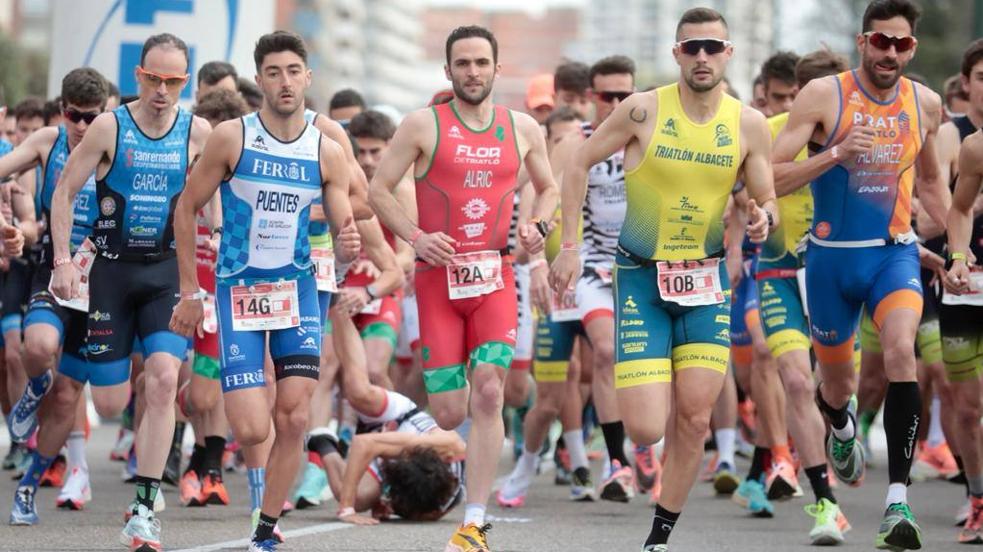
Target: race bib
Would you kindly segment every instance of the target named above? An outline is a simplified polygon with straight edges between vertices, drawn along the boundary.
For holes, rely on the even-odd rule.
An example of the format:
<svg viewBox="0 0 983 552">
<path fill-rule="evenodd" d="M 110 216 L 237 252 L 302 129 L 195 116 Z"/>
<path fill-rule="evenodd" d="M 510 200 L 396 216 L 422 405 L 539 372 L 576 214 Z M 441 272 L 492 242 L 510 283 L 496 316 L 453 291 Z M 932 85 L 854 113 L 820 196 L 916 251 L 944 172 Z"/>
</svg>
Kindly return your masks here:
<svg viewBox="0 0 983 552">
<path fill-rule="evenodd" d="M 316 285 L 318 291 L 335 293 L 339 292 L 336 277 L 335 260 L 332 247 L 312 247 L 311 252 L 311 258 L 315 266 Z"/>
<path fill-rule="evenodd" d="M 472 298 L 491 293 L 504 288 L 501 272 L 501 257 L 498 251 L 479 251 L 470 253 L 459 254 L 452 256 L 451 262 L 446 268 L 449 298 L 453 300 Z"/>
<path fill-rule="evenodd" d="M 690 261 L 670 262 L 661 261 L 657 263 L 659 292 L 663 300 L 688 307 L 710 305 L 722 303 L 724 299 L 719 273 L 719 267 L 720 259 L 715 258 L 697 262 Z"/>
<path fill-rule="evenodd" d="M 610 268 L 597 266 L 599 267 L 594 267 L 594 270 L 604 285 L 611 285 L 613 281 L 612 273 Z"/>
<path fill-rule="evenodd" d="M 234 286 L 230 289 L 233 327 L 233 331 L 261 331 L 285 329 L 300 326 L 297 281 L 292 280 L 273 283 L 256 284 L 249 286 Z"/>
<path fill-rule="evenodd" d="M 572 291 L 568 291 L 561 294 L 551 293 L 551 311 L 550 316 L 552 321 L 556 322 L 575 321 L 580 320 L 580 312 L 576 300 L 576 294 Z"/>
<path fill-rule="evenodd" d="M 80 273 L 80 281 L 77 296 L 69 300 L 63 300 L 55 296 L 55 299 L 58 304 L 67 308 L 88 313 L 89 297 L 89 276 L 96 254 L 96 249 L 93 243 L 87 237 L 79 246 L 74 255 L 72 261 L 76 268 Z"/>
<path fill-rule="evenodd" d="M 213 334 L 217 333 L 218 329 L 217 314 L 214 295 L 208 294 L 203 301 L 204 318 L 203 319 L 203 329 L 206 333 Z"/>
<path fill-rule="evenodd" d="M 943 294 L 942 303 L 946 305 L 977 306 L 983 306 L 983 270 L 974 270 L 970 272 L 970 291 L 961 295 L 950 294 L 947 290 Z"/>
<path fill-rule="evenodd" d="M 377 298 L 366 304 L 360 312 L 360 314 L 377 315 L 381 312 L 382 298 Z"/>
</svg>

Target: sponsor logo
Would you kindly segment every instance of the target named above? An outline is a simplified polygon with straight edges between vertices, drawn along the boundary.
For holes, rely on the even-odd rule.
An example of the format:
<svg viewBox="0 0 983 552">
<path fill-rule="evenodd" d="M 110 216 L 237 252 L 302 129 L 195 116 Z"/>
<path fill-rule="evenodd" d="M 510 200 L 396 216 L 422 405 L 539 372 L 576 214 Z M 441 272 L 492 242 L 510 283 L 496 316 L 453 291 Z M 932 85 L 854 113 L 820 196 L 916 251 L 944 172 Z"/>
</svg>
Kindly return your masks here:
<svg viewBox="0 0 983 552">
<path fill-rule="evenodd" d="M 911 119 L 906 111 L 902 110 L 898 117 L 898 128 L 904 133 L 910 133 L 910 128 Z"/>
<path fill-rule="evenodd" d="M 822 221 L 817 224 L 815 228 L 815 232 L 817 237 L 821 239 L 827 238 L 831 233 L 831 227 L 828 222 Z"/>
<path fill-rule="evenodd" d="M 229 354 L 228 361 L 239 361 L 245 359 L 245 355 L 241 354 L 240 347 L 234 343 L 229 346 Z"/>
<path fill-rule="evenodd" d="M 104 249 L 108 247 L 108 238 L 104 235 L 96 237 L 95 242 L 96 247 L 100 249 Z"/>
<path fill-rule="evenodd" d="M 137 225 L 131 228 L 130 233 L 135 236 L 139 236 L 146 237 L 156 236 L 158 232 L 157 228 L 150 226 Z"/>
<path fill-rule="evenodd" d="M 454 162 L 464 164 L 497 165 L 501 163 L 502 147 L 471 146 L 466 144 L 457 144 L 455 152 L 455 157 Z"/>
<path fill-rule="evenodd" d="M 260 219 L 258 223 L 258 229 L 290 229 L 294 226 L 288 222 L 276 220 L 264 219 Z"/>
<path fill-rule="evenodd" d="M 307 173 L 307 167 L 303 166 L 296 162 L 283 163 L 272 160 L 256 158 L 253 161 L 252 173 L 283 180 L 310 182 L 310 179 Z"/>
<path fill-rule="evenodd" d="M 864 106 L 864 103 L 861 97 L 859 92 L 855 90 L 851 94 L 848 102 L 852 105 L 860 106 Z"/>
<path fill-rule="evenodd" d="M 622 311 L 623 314 L 639 314 L 639 311 L 637 307 L 637 303 L 633 300 L 633 296 L 629 295 L 626 299 L 623 304 Z"/>
<path fill-rule="evenodd" d="M 869 127 L 875 131 L 875 135 L 880 138 L 896 138 L 901 130 L 899 117 L 891 116 L 876 116 L 859 112 L 854 112 L 852 121 L 854 125 L 861 125 Z M 910 131 L 910 119 L 907 126 Z M 905 114 L 905 118 L 909 117 Z"/>
<path fill-rule="evenodd" d="M 449 130 L 448 135 L 450 138 L 459 139 L 464 139 L 460 129 L 457 125 L 452 125 Z"/>
<path fill-rule="evenodd" d="M 515 328 L 509 329 L 505 336 L 509 339 L 514 340 L 515 340 L 517 335 L 517 330 Z"/>
<path fill-rule="evenodd" d="M 678 137 L 678 133 L 676 129 L 675 119 L 669 117 L 664 124 L 661 133 L 668 136 L 674 137 Z"/>
<path fill-rule="evenodd" d="M 129 201 L 133 202 L 164 203 L 168 203 L 169 199 L 167 196 L 161 195 L 137 194 L 133 194 L 129 196 Z M 134 210 L 141 210 L 135 207 L 134 207 Z M 154 211 L 160 211 L 155 209 Z"/>
<path fill-rule="evenodd" d="M 105 230 L 115 229 L 117 226 L 116 220 L 109 219 L 111 220 L 97 220 L 95 227 L 96 229 Z"/>
<path fill-rule="evenodd" d="M 505 130 L 503 126 L 499 125 L 496 129 L 494 135 L 497 140 L 501 142 L 505 141 Z"/>
<path fill-rule="evenodd" d="M 318 347 L 316 340 L 312 337 L 307 337 L 303 342 L 299 348 L 306 349 L 317 349 Z"/>
<path fill-rule="evenodd" d="M 134 133 L 131 128 L 126 130 L 123 141 L 125 143 L 134 144 L 138 143 Z"/>
<path fill-rule="evenodd" d="M 112 329 L 89 329 L 88 332 L 88 336 L 92 337 L 93 336 L 110 336 L 114 333 Z"/>
<path fill-rule="evenodd" d="M 684 196 L 680 198 L 680 204 L 678 209 L 682 210 L 691 211 L 697 211 L 700 209 L 696 205 L 689 202 L 688 196 Z"/>
<path fill-rule="evenodd" d="M 125 157 L 125 164 L 127 168 L 141 168 L 165 170 L 173 170 L 180 169 L 182 159 L 180 151 L 158 152 L 157 151 L 151 152 L 127 148 L 124 153 Z"/>
<path fill-rule="evenodd" d="M 484 222 L 477 223 L 465 224 L 458 228 L 464 231 L 466 238 L 473 239 L 479 236 L 484 233 L 486 226 Z"/>
<path fill-rule="evenodd" d="M 266 146 L 265 141 L 263 137 L 258 134 L 253 141 L 251 148 L 263 151 L 268 151 L 268 147 Z"/>
<path fill-rule="evenodd" d="M 888 186 L 875 186 L 863 185 L 858 188 L 858 193 L 862 194 L 883 193 L 888 192 L 889 188 Z"/>
<path fill-rule="evenodd" d="M 110 216 L 115 213 L 116 209 L 116 204 L 115 200 L 111 197 L 104 197 L 100 202 L 100 212 L 105 216 Z"/>
<path fill-rule="evenodd" d="M 89 344 L 87 350 L 87 354 L 95 356 L 103 355 L 112 351 L 113 349 L 107 344 Z"/>
<path fill-rule="evenodd" d="M 838 332 L 835 330 L 824 330 L 814 325 L 811 325 L 811 329 L 814 336 L 824 340 L 835 341 L 838 336 Z"/>
<path fill-rule="evenodd" d="M 731 145 L 733 142 L 728 127 L 724 124 L 720 123 L 715 128 L 715 138 L 717 147 L 725 147 Z"/>
<path fill-rule="evenodd" d="M 225 388 L 232 388 L 249 385 L 261 385 L 266 384 L 262 370 L 256 370 L 258 371 L 236 374 L 232 374 L 224 376 Z"/>
<path fill-rule="evenodd" d="M 464 215 L 471 220 L 478 220 L 485 216 L 490 210 L 490 208 L 484 200 L 480 198 L 471 198 L 462 208 Z"/>
</svg>

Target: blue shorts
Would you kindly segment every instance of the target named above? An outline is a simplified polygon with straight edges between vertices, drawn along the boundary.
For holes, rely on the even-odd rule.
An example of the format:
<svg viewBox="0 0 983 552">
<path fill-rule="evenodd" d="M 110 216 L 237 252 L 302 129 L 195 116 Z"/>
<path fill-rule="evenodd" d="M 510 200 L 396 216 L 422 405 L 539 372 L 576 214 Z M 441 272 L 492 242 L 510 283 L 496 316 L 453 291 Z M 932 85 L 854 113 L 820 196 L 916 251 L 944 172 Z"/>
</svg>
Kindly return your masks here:
<svg viewBox="0 0 983 552">
<path fill-rule="evenodd" d="M 318 379 L 322 330 L 315 278 L 311 275 L 305 275 L 297 280 L 300 323 L 297 327 L 268 331 L 233 331 L 231 296 L 231 286 L 221 283 L 216 285 L 216 298 L 219 327 L 221 380 L 223 392 L 265 386 L 265 379 L 263 370 L 267 335 L 269 335 L 269 347 L 278 380 L 288 377 L 295 376 Z"/>
<path fill-rule="evenodd" d="M 758 262 L 758 255 L 756 254 L 744 259 L 742 263 L 742 278 L 738 285 L 733 291 L 730 322 L 730 334 L 731 344 L 733 348 L 750 346 L 752 342 L 751 336 L 748 330 L 749 322 L 754 325 L 759 317 L 758 313 L 759 309 L 758 292 L 755 280 Z"/>
<path fill-rule="evenodd" d="M 806 268 L 807 296 L 811 333 L 817 357 L 824 363 L 849 363 L 853 357 L 853 340 L 862 308 L 866 307 L 878 329 L 889 312 L 899 308 L 910 308 L 921 316 L 923 293 L 917 248 L 916 244 L 853 248 L 832 248 L 810 243 L 806 253 Z"/>
</svg>

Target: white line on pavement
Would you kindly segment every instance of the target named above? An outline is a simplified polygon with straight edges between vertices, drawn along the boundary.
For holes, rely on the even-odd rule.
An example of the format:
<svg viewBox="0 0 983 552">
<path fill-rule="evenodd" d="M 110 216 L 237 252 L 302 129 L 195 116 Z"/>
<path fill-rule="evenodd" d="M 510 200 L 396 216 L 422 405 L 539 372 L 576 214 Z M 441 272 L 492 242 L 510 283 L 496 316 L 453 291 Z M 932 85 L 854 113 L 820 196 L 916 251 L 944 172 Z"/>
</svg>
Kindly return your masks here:
<svg viewBox="0 0 983 552">
<path fill-rule="evenodd" d="M 310 535 L 331 532 L 356 526 L 340 522 L 330 522 L 287 531 L 283 533 L 288 539 Z M 229 548 L 235 548 L 248 547 L 251 539 L 241 539 L 237 540 L 221 542 L 212 544 L 178 550 L 174 552 L 212 552 Z"/>
</svg>

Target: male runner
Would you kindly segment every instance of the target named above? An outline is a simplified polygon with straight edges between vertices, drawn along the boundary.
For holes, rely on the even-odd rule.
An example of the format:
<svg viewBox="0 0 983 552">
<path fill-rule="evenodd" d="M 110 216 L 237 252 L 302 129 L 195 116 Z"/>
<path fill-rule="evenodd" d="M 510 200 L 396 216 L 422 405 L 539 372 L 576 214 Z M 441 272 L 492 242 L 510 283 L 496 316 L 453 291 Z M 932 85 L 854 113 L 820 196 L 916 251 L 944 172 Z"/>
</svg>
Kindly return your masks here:
<svg viewBox="0 0 983 552">
<path fill-rule="evenodd" d="M 188 48 L 180 38 L 165 32 L 146 39 L 134 74 L 139 85 L 139 99 L 98 117 L 70 156 L 52 200 L 51 216 L 53 251 L 51 291 L 61 299 L 71 299 L 78 294 L 79 274 L 69 254 L 73 203 L 90 175 L 95 172 L 99 215 L 94 222 L 93 241 L 97 252 L 90 271 L 87 359 L 92 373 L 114 384 L 129 379 L 130 355 L 135 335 L 140 338 L 144 349 L 145 410 L 136 437 L 137 471 L 135 500 L 128 509 L 129 519 L 120 539 L 135 551 L 161 550 L 160 523 L 154 518 L 153 507 L 174 431 L 175 401 L 178 373 L 188 347 L 187 339 L 168 330 L 169 314 L 177 302 L 178 278 L 174 249 L 173 206 L 184 187 L 187 171 L 199 154 L 210 131 L 208 123 L 176 105 L 188 78 Z"/>
<path fill-rule="evenodd" d="M 811 82 L 797 96 L 784 131 L 776 138 L 775 165 L 776 180 L 786 194 L 811 181 L 815 212 L 805 258 L 807 299 L 813 345 L 823 374 L 816 400 L 833 427 L 826 448 L 836 476 L 846 483 L 857 483 L 864 474 L 864 454 L 856 439 L 855 421 L 847 406 L 856 388 L 853 343 L 862 305 L 871 312 L 884 349 L 885 373 L 889 383 L 884 409 L 889 461 L 889 483 L 884 517 L 875 543 L 879 549 L 920 549 L 920 530 L 907 503 L 906 488 L 921 411 L 921 400 L 916 380 L 914 341 L 923 303 L 917 249 L 911 227 L 911 195 L 917 169 L 920 203 L 937 223 L 943 226 L 949 192 L 940 177 L 933 141 L 940 122 L 941 102 L 936 93 L 901 76 L 918 43 L 913 34 L 920 11 L 910 0 L 875 0 L 867 6 L 856 42 L 862 60 L 859 69 Z M 809 144 L 813 154 L 804 161 L 793 160 Z"/>
<path fill-rule="evenodd" d="M 977 39 L 965 51 L 962 63 L 962 84 L 969 97 L 969 105 L 964 115 L 957 116 L 940 128 L 938 142 L 943 175 L 952 174 L 957 180 L 948 221 L 948 254 L 951 264 L 948 277 L 943 280 L 947 291 L 943 294 L 939 312 L 943 354 L 957 420 L 956 442 L 970 493 L 970 514 L 957 538 L 960 543 L 983 543 L 983 434 L 980 430 L 982 357 L 979 348 L 981 333 L 983 283 L 980 279 L 980 261 L 983 257 L 983 215 L 978 214 L 981 178 L 983 174 L 983 137 L 978 131 L 983 123 L 983 39 Z M 953 153 L 957 154 L 957 166 L 951 167 Z M 970 252 L 976 257 L 975 263 L 967 258 Z"/>
<path fill-rule="evenodd" d="M 589 66 L 581 62 L 569 61 L 558 65 L 554 72 L 554 96 L 556 109 L 567 107 L 573 110 L 581 120 L 589 120 L 591 103 L 588 97 L 588 93 L 591 86 L 589 74 Z"/>
<path fill-rule="evenodd" d="M 196 101 L 200 103 L 209 93 L 219 90 L 227 90 L 238 93 L 238 87 L 237 83 L 238 75 L 234 66 L 228 62 L 220 61 L 211 61 L 204 64 L 198 69 L 197 80 Z"/>
<path fill-rule="evenodd" d="M 501 414 L 505 373 L 510 364 L 515 344 L 517 317 L 516 291 L 507 240 L 518 170 L 523 162 L 537 194 L 531 223 L 518 228 L 519 242 L 530 253 L 540 252 L 556 202 L 556 190 L 550 171 L 542 130 L 531 117 L 492 104 L 490 94 L 499 71 L 497 39 L 483 27 L 469 26 L 456 28 L 447 38 L 445 74 L 454 86 L 454 101 L 412 113 L 402 122 L 370 186 L 370 200 L 384 225 L 414 246 L 418 259 L 415 279 L 419 308 L 425 381 L 431 410 L 441 429 L 456 429 L 471 411 L 472 424 L 468 441 L 466 466 L 467 498 L 464 520 L 446 547 L 447 552 L 488 551 L 484 514 L 504 436 Z M 403 212 L 391 191 L 412 164 L 415 168 L 419 226 L 415 226 Z"/>
<path fill-rule="evenodd" d="M 755 243 L 764 240 L 777 218 L 769 166 L 770 142 L 763 115 L 724 94 L 720 85 L 733 49 L 724 17 L 712 9 L 697 8 L 686 11 L 678 23 L 673 54 L 681 70 L 679 83 L 628 97 L 578 150 L 563 175 L 563 245 L 552 269 L 553 287 L 558 294 L 570 289 L 580 270 L 576 230 L 584 198 L 587 170 L 624 147 L 627 210 L 619 241 L 614 278 L 617 329 L 615 379 L 618 402 L 629 437 L 638 444 L 653 444 L 666 433 L 671 395 L 675 397 L 661 496 L 644 551 L 663 551 L 698 470 L 710 415 L 726 376 L 729 350 L 729 285 L 723 257 L 723 210 L 739 175 L 750 192 L 748 234 Z"/>
<path fill-rule="evenodd" d="M 188 193 L 181 196 L 175 213 L 181 275 L 181 299 L 173 314 L 171 325 L 175 331 L 189 336 L 204 318 L 195 265 L 194 216 L 221 186 L 224 229 L 217 262 L 216 293 L 222 360 L 222 382 L 227 415 L 239 444 L 246 446 L 262 443 L 270 432 L 270 410 L 256 407 L 267 403 L 263 365 L 268 339 L 278 384 L 273 414 L 276 435 L 267 464 L 266 488 L 258 523 L 248 550 L 255 552 L 273 551 L 278 542 L 272 534 L 300 462 L 310 398 L 319 374 L 321 325 L 308 236 L 310 205 L 320 195 L 338 235 L 336 253 L 340 263 L 351 262 L 359 244 L 348 199 L 349 170 L 341 146 L 328 140 L 305 118 L 304 95 L 311 82 L 306 46 L 297 34 L 281 31 L 262 36 L 255 46 L 256 83 L 264 92 L 264 104 L 258 113 L 220 124 L 193 172 Z"/>
</svg>

